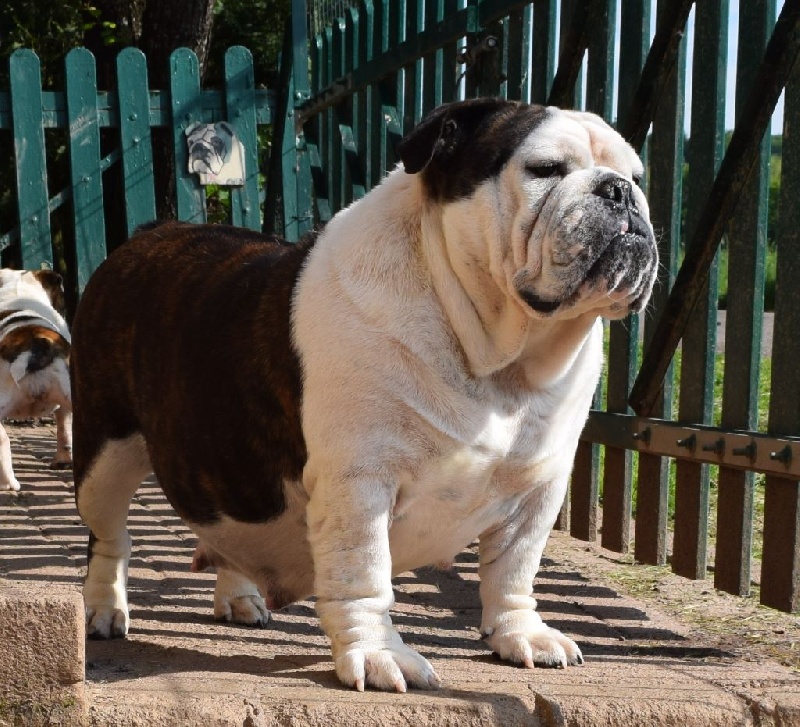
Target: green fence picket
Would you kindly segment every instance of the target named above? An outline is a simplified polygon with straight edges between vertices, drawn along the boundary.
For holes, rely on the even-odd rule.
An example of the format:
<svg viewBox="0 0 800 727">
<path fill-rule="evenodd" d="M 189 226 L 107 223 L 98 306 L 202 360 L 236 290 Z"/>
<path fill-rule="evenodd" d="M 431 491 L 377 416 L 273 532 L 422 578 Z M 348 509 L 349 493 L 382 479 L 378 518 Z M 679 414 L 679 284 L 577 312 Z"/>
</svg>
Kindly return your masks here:
<svg viewBox="0 0 800 727">
<path fill-rule="evenodd" d="M 197 174 L 188 172 L 188 153 L 186 129 L 194 124 L 203 122 L 200 80 L 200 68 L 196 54 L 188 48 L 179 48 L 170 55 L 170 82 L 173 141 L 175 168 L 177 215 L 180 220 L 195 222 L 206 222 L 206 196 Z"/>
<path fill-rule="evenodd" d="M 227 121 L 232 125 L 239 140 L 244 146 L 244 170 L 245 176 L 243 186 L 231 188 L 231 220 L 234 225 L 256 230 L 261 230 L 259 191 L 259 160 L 257 148 L 257 120 L 255 98 L 255 86 L 252 56 L 249 50 L 241 46 L 233 46 L 225 53 L 225 102 Z"/>
<path fill-rule="evenodd" d="M 9 60 L 16 177 L 18 194 L 17 201 L 19 219 L 20 261 L 24 268 L 37 269 L 43 264 L 52 265 L 53 260 L 47 182 L 47 174 L 40 63 L 35 53 L 27 48 L 14 51 Z"/>
<path fill-rule="evenodd" d="M 356 105 L 356 114 L 359 121 L 356 133 L 356 141 L 359 151 L 359 158 L 364 188 L 362 193 L 366 193 L 373 185 L 372 174 L 372 157 L 374 153 L 372 100 L 374 92 L 371 87 L 358 94 Z M 374 12 L 372 0 L 362 0 L 358 9 L 358 40 L 356 49 L 357 57 L 357 66 L 364 66 L 372 59 L 374 34 Z"/>
<path fill-rule="evenodd" d="M 557 52 L 556 37 L 557 0 L 539 0 L 533 7 L 533 39 L 530 95 L 530 100 L 535 103 L 544 104 L 549 96 L 555 72 Z"/>
<path fill-rule="evenodd" d="M 687 154 L 689 163 L 686 212 L 686 239 L 691 239 L 691 232 L 697 223 L 706 192 L 710 189 L 722 158 L 725 126 L 725 103 L 719 100 L 724 98 L 726 81 L 729 1 L 725 0 L 710 0 L 696 7 L 694 34 L 693 88 L 704 90 L 693 99 L 690 134 L 691 142 Z M 711 268 L 705 294 L 696 307 L 683 338 L 683 351 L 680 370 L 680 401 L 679 416 L 681 420 L 710 424 L 712 419 L 717 322 L 718 272 L 715 262 Z M 675 517 L 672 562 L 673 571 L 688 578 L 699 579 L 706 577 L 710 475 L 708 465 L 679 459 L 676 463 Z"/>
<path fill-rule="evenodd" d="M 456 41 L 451 41 L 443 45 L 441 66 L 442 70 L 442 102 L 448 102 L 456 100 L 457 92 L 457 58 L 459 54 L 459 43 Z M 443 15 L 445 18 L 453 16 L 458 10 L 460 6 L 459 0 L 444 0 L 444 10 Z"/>
<path fill-rule="evenodd" d="M 684 107 L 686 48 L 686 37 L 680 43 L 678 55 L 654 118 L 650 154 L 650 172 L 648 186 L 652 221 L 655 229 L 664 231 L 658 238 L 660 269 L 645 326 L 645 345 L 649 343 L 653 330 L 653 325 L 662 309 L 678 268 L 681 229 L 682 170 L 684 135 Z M 634 553 L 637 560 L 650 564 L 665 564 L 667 555 L 667 526 L 669 502 L 669 459 L 643 452 L 639 458 L 636 510 L 636 536 Z M 671 365 L 663 385 L 661 400 L 653 416 L 670 419 L 673 408 L 673 368 Z M 657 13 L 657 26 L 666 17 L 667 7 L 660 4 Z"/>
<path fill-rule="evenodd" d="M 507 71 L 506 94 L 508 98 L 530 102 L 531 98 L 531 74 L 528 69 L 531 64 L 531 46 L 533 11 L 533 7 L 529 5 L 511 14 L 507 26 Z"/>
<path fill-rule="evenodd" d="M 376 84 L 372 94 L 370 113 L 375 140 L 372 142 L 373 152 L 370 160 L 369 177 L 373 186 L 379 182 L 383 175 L 387 162 L 387 150 L 386 117 L 383 112 L 386 97 L 390 92 L 387 79 L 382 78 Z M 388 0 L 374 0 L 373 11 L 373 27 L 372 48 L 373 56 L 380 55 L 388 45 L 388 15 L 387 6 Z"/>
<path fill-rule="evenodd" d="M 617 124 L 627 116 L 649 45 L 650 22 L 649 3 L 645 0 L 628 0 L 621 7 L 621 34 L 626 40 L 626 51 L 620 58 Z M 623 414 L 629 411 L 627 398 L 636 373 L 640 325 L 639 316 L 633 315 L 622 321 L 613 321 L 609 327 L 608 367 L 606 411 Z M 629 537 L 630 511 L 633 493 L 633 452 L 629 449 L 607 446 L 605 450 L 603 477 L 605 488 L 604 513 L 607 500 L 612 507 L 616 501 L 617 516 L 616 541 L 627 545 Z M 600 106 L 605 105 L 605 100 L 599 100 Z"/>
<path fill-rule="evenodd" d="M 347 197 L 345 191 L 347 187 L 346 168 L 344 157 L 345 151 L 341 132 L 339 108 L 341 104 L 328 110 L 329 126 L 328 125 L 330 162 L 331 196 L 337 209 L 343 208 L 347 202 Z M 344 23 L 343 19 L 337 18 L 334 24 L 326 35 L 328 46 L 328 84 L 341 77 L 344 72 L 344 43 L 343 39 Z"/>
<path fill-rule="evenodd" d="M 135 48 L 125 48 L 117 58 L 119 118 L 126 215 L 127 234 L 131 235 L 138 226 L 156 218 L 153 159 L 150 126 L 150 102 L 149 98 L 146 59 L 143 53 Z"/>
<path fill-rule="evenodd" d="M 346 190 L 346 204 L 363 197 L 366 191 L 365 174 L 365 150 L 368 145 L 362 129 L 364 124 L 366 112 L 365 100 L 366 90 L 355 94 L 344 103 L 339 105 L 340 121 L 340 128 L 344 146 L 348 183 Z M 345 20 L 345 29 L 344 68 L 346 74 L 359 66 L 359 47 L 363 31 L 359 7 L 350 7 L 347 12 Z"/>
<path fill-rule="evenodd" d="M 423 112 L 427 112 L 442 103 L 443 57 L 443 49 L 437 49 L 423 55 L 423 77 L 422 106 Z M 424 24 L 426 28 L 430 28 L 443 19 L 444 7 L 444 0 L 426 0 L 424 12 Z"/>
<path fill-rule="evenodd" d="M 305 125 L 305 143 L 309 158 L 311 173 L 314 185 L 314 197 L 316 204 L 318 218 L 323 223 L 328 221 L 336 210 L 331 199 L 330 186 L 327 173 L 330 168 L 327 163 L 328 157 L 329 136 L 327 132 L 327 122 L 326 113 L 318 115 Z M 313 93 L 325 87 L 323 83 L 324 78 L 323 39 L 321 35 L 316 35 L 312 41 L 311 54 L 311 92 Z"/>
<path fill-rule="evenodd" d="M 78 292 L 82 292 L 91 275 L 106 255 L 103 192 L 97 100 L 96 69 L 94 56 L 85 48 L 75 48 L 65 58 L 66 102 L 69 131 L 70 167 L 75 237 L 75 262 Z"/>
<path fill-rule="evenodd" d="M 757 426 L 761 336 L 763 313 L 764 268 L 770 139 L 768 132 L 762 140 L 760 158 L 750 176 L 727 233 L 729 255 L 725 358 L 721 422 L 724 428 L 752 429 Z M 718 521 L 726 523 L 717 534 L 714 580 L 716 588 L 745 596 L 750 590 L 752 556 L 752 524 L 754 489 L 754 474 L 721 466 L 719 475 Z M 736 109 L 738 114 L 755 79 L 755 73 L 775 20 L 775 0 L 751 0 L 739 8 L 739 35 L 737 67 Z"/>
<path fill-rule="evenodd" d="M 421 120 L 422 114 L 423 62 L 421 57 L 414 62 L 404 67 L 404 84 L 403 95 L 404 101 L 403 132 L 407 133 Z M 405 29 L 404 40 L 416 37 L 424 30 L 424 7 L 423 0 L 407 0 L 405 19 Z"/>
<path fill-rule="evenodd" d="M 797 285 L 800 280 L 800 206 L 797 201 L 800 190 L 800 64 L 796 63 L 787 87 L 784 116 L 780 200 L 776 234 L 777 270 L 772 357 L 772 384 L 769 408 L 768 430 L 773 435 L 796 436 L 800 431 L 800 377 L 796 374 L 800 357 L 800 292 Z M 766 477 L 765 490 L 763 549 L 760 600 L 762 604 L 790 612 L 800 611 L 800 481 L 775 475 Z M 786 449 L 773 453 L 788 463 Z"/>
</svg>

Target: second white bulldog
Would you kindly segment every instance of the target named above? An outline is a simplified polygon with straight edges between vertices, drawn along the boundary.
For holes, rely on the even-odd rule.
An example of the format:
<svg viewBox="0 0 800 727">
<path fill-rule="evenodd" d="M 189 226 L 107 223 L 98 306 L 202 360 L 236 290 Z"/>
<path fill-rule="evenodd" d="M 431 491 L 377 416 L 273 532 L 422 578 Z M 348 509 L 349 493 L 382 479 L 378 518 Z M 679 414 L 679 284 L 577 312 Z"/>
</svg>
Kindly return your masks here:
<svg viewBox="0 0 800 727">
<path fill-rule="evenodd" d="M 51 463 L 52 468 L 68 468 L 72 465 L 71 404 L 69 377 L 70 334 L 64 318 L 64 293 L 61 275 L 51 270 L 28 271 L 2 268 L 0 272 L 0 420 L 8 418 L 27 419 L 55 415 L 57 448 Z M 21 485 L 14 474 L 9 435 L 0 422 L 0 490 L 19 490 Z"/>
<path fill-rule="evenodd" d="M 234 228 L 170 224 L 146 229 L 110 256 L 86 287 L 73 330 L 73 390 L 75 401 L 75 477 L 78 508 L 91 531 L 89 568 L 84 591 L 90 635 L 123 636 L 129 627 L 126 582 L 130 542 L 125 525 L 129 501 L 145 474 L 154 470 L 168 498 L 204 543 L 203 559 L 239 576 L 233 597 L 258 598 L 253 582 L 272 609 L 314 593 L 323 628 L 331 640 L 336 672 L 345 685 L 396 690 L 436 687 L 440 680 L 427 660 L 403 644 L 390 619 L 393 574 L 448 560 L 479 539 L 483 639 L 502 659 L 526 665 L 565 666 L 583 661 L 574 641 L 541 622 L 531 588 L 549 532 L 563 500 L 577 443 L 602 367 L 601 317 L 620 318 L 645 307 L 655 277 L 657 256 L 646 200 L 636 183 L 643 170 L 637 155 L 618 134 L 594 115 L 482 98 L 437 108 L 399 144 L 402 165 L 368 195 L 337 215 L 316 239 L 294 247 Z"/>
</svg>

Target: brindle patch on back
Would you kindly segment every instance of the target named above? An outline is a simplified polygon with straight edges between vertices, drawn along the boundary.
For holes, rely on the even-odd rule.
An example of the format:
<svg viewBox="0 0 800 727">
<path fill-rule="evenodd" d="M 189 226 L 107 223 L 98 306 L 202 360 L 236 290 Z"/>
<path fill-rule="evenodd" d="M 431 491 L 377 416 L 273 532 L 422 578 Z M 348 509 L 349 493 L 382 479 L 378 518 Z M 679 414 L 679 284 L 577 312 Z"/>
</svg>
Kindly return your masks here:
<svg viewBox="0 0 800 727">
<path fill-rule="evenodd" d="M 312 242 L 291 245 L 242 228 L 169 222 L 143 229 L 117 250 L 98 269 L 87 286 L 73 324 L 72 375 L 75 416 L 75 470 L 76 490 L 105 440 L 143 433 L 153 469 L 169 500 L 182 517 L 195 523 L 212 523 L 225 514 L 238 521 L 259 522 L 274 518 L 286 509 L 283 481 L 299 479 L 307 456 L 300 424 L 301 379 L 299 361 L 291 343 L 290 316 L 292 290 Z"/>
</svg>

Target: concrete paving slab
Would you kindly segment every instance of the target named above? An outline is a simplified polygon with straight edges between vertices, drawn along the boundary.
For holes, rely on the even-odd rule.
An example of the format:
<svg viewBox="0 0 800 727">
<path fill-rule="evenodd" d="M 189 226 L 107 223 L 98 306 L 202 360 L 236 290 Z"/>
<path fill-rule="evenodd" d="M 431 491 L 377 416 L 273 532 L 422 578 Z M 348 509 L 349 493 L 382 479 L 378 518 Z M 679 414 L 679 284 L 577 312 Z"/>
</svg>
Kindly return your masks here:
<svg viewBox="0 0 800 727">
<path fill-rule="evenodd" d="M 84 687 L 84 618 L 82 597 L 74 587 L 41 583 L 14 583 L 0 579 L 0 723 L 13 717 L 18 721 L 33 725 L 58 723 L 73 724 L 84 721 L 86 710 Z"/>
<path fill-rule="evenodd" d="M 407 643 L 429 658 L 445 682 L 442 691 L 389 694 L 371 691 L 361 694 L 340 687 L 335 677 L 327 645 L 309 601 L 278 611 L 268 629 L 258 630 L 214 622 L 212 611 L 213 575 L 188 571 L 196 538 L 178 519 L 154 483 L 139 489 L 131 511 L 130 526 L 134 547 L 130 570 L 131 632 L 126 640 L 85 642 L 86 680 L 83 686 L 87 720 L 94 725 L 388 725 L 571 725 L 575 727 L 657 725 L 800 725 L 800 675 L 766 659 L 746 659 L 746 650 L 721 648 L 697 636 L 697 631 L 618 591 L 594 572 L 582 545 L 557 532 L 549 544 L 535 590 L 544 620 L 579 641 L 587 664 L 563 670 L 527 670 L 502 663 L 487 652 L 478 635 L 477 552 L 466 549 L 449 571 L 425 570 L 399 575 L 393 619 Z M 12 582 L 23 599 L 50 586 L 76 590 L 85 566 L 86 531 L 75 512 L 70 476 L 45 468 L 54 446 L 52 427 L 10 429 L 20 492 L 0 494 L 0 589 Z"/>
</svg>

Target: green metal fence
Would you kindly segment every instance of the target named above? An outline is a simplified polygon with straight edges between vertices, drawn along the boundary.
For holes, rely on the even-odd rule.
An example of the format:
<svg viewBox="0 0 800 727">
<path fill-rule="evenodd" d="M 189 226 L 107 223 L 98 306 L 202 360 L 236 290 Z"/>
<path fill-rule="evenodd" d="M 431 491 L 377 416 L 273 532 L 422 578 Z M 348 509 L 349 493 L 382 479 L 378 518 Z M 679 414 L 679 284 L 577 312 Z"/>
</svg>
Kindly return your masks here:
<svg viewBox="0 0 800 727">
<path fill-rule="evenodd" d="M 631 548 L 640 562 L 662 564 L 689 578 L 705 578 L 711 566 L 716 587 L 741 595 L 749 592 L 757 553 L 761 602 L 790 612 L 800 605 L 800 417 L 800 241 L 800 77 L 795 59 L 800 45 L 800 0 L 785 0 L 777 24 L 774 0 L 740 1 L 735 130 L 726 138 L 724 115 L 729 0 L 535 0 L 323 0 L 309 13 L 304 0 L 294 0 L 276 92 L 255 89 L 249 53 L 243 48 L 229 49 L 225 90 L 201 90 L 196 57 L 184 49 L 172 54 L 170 89 L 149 89 L 143 55 L 131 48 L 120 53 L 116 91 L 96 89 L 93 57 L 80 48 L 68 54 L 64 90 L 42 90 L 38 60 L 30 51 L 17 51 L 11 59 L 11 88 L 0 92 L 0 160 L 15 170 L 15 219 L 0 227 L 0 247 L 26 267 L 62 263 L 75 297 L 106 252 L 108 219 L 103 212 L 104 194 L 123 197 L 126 231 L 156 216 L 152 132 L 172 129 L 178 218 L 206 220 L 206 192 L 186 169 L 185 127 L 194 122 L 229 121 L 245 145 L 247 180 L 230 193 L 230 222 L 261 228 L 258 126 L 272 125 L 262 224 L 294 240 L 376 185 L 395 162 L 394 145 L 427 111 L 442 102 L 482 94 L 589 109 L 613 123 L 643 154 L 648 167 L 646 186 L 663 262 L 653 302 L 646 316 L 613 323 L 608 330 L 608 371 L 579 446 L 569 498 L 557 527 L 621 553 Z M 770 115 L 784 86 L 785 102 L 780 193 L 773 256 L 777 258 L 773 345 L 762 357 L 762 337 Z M 725 354 L 717 346 L 719 243 L 724 236 L 728 286 Z M 48 166 L 56 152 L 53 129 L 65 137 L 70 174 L 63 189 L 52 189 Z M 685 104 L 689 41 L 693 46 L 691 109 Z M 54 230 L 50 219 L 69 210 L 69 229 Z M 108 169 L 121 169 L 119 188 L 108 190 Z M 684 32 L 693 11 L 693 38 Z M 100 147 L 111 135 L 113 149 Z"/>
<path fill-rule="evenodd" d="M 586 0 L 535 0 L 364 0 L 336 5 L 340 15 L 324 26 L 307 24 L 305 0 L 296 0 L 283 54 L 282 87 L 290 90 L 277 101 L 276 138 L 281 147 L 271 158 L 266 214 L 293 239 L 364 194 L 395 164 L 394 144 L 427 111 L 441 102 L 484 94 L 582 108 L 604 115 L 643 153 L 649 170 L 646 183 L 663 262 L 652 306 L 644 318 L 610 324 L 608 381 L 598 395 L 577 454 L 570 497 L 557 526 L 616 551 L 632 549 L 641 563 L 664 564 L 669 558 L 674 571 L 690 578 L 706 578 L 712 552 L 715 586 L 735 594 L 750 592 L 754 547 L 761 551 L 760 601 L 788 612 L 800 606 L 800 379 L 793 369 L 800 357 L 800 220 L 796 198 L 800 189 L 800 70 L 791 71 L 799 47 L 800 1 L 785 0 L 777 25 L 775 0 L 740 1 L 735 130 L 726 144 L 724 118 L 729 0 Z M 786 91 L 777 249 L 777 275 L 773 349 L 761 357 L 767 200 L 770 153 L 769 118 L 783 87 Z M 724 234 L 728 269 L 725 355 L 717 351 L 718 247 Z M 686 109 L 687 20 L 693 11 L 692 105 Z M 770 371 L 772 385 L 759 402 L 759 385 Z M 753 542 L 754 510 L 764 536 Z M 314 19 L 331 8 L 313 5 Z M 709 522 L 717 523 L 709 553 Z"/>
<path fill-rule="evenodd" d="M 11 253 L 23 267 L 36 268 L 44 264 L 63 268 L 75 298 L 107 251 L 107 222 L 104 212 L 104 194 L 122 197 L 127 235 L 140 224 L 156 218 L 155 177 L 161 172 L 153 166 L 152 130 L 171 129 L 176 172 L 175 201 L 179 219 L 205 222 L 207 196 L 196 175 L 188 173 L 185 129 L 195 123 L 230 122 L 245 149 L 245 184 L 230 191 L 229 217 L 232 224 L 261 229 L 261 213 L 257 127 L 273 122 L 274 94 L 255 88 L 251 53 L 242 46 L 229 49 L 225 58 L 225 88 L 221 91 L 201 90 L 198 60 L 192 51 L 180 48 L 170 57 L 170 89 L 149 89 L 145 56 L 135 48 L 124 49 L 117 58 L 117 89 L 113 92 L 97 89 L 94 57 L 86 49 L 76 48 L 65 57 L 65 89 L 56 91 L 42 89 L 40 62 L 32 50 L 18 50 L 10 57 L 10 90 L 0 90 L 0 143 L 5 142 L 13 157 L 4 160 L 7 170 L 15 169 L 16 215 L 7 217 L 0 228 L 0 250 Z M 65 142 L 69 168 L 69 181 L 63 189 L 52 191 L 47 166 Z M 54 234 L 50 217 L 68 207 L 69 224 Z M 108 189 L 107 170 L 120 165 L 119 188 Z M 101 154 L 101 132 L 112 135 L 112 149 L 106 154 Z M 52 130 L 63 132 L 57 140 L 47 138 Z"/>
</svg>

